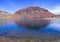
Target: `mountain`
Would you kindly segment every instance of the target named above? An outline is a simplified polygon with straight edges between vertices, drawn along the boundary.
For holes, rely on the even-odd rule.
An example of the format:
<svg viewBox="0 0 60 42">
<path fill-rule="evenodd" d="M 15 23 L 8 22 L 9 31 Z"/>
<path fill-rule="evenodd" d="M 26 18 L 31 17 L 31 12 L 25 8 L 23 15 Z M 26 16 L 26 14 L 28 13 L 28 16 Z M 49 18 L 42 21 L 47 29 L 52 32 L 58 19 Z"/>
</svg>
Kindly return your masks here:
<svg viewBox="0 0 60 42">
<path fill-rule="evenodd" d="M 11 17 L 11 13 L 4 11 L 0 11 L 0 18 L 10 18 Z"/>
<path fill-rule="evenodd" d="M 0 14 L 10 14 L 8 12 L 4 11 L 0 11 Z"/>
<path fill-rule="evenodd" d="M 60 15 L 54 15 L 54 14 L 50 12 L 46 9 L 39 7 L 35 6 L 31 6 L 23 9 L 21 9 L 17 10 L 14 14 L 9 13 L 5 11 L 0 11 L 0 19 L 1 17 L 4 18 L 2 17 L 14 18 L 29 18 L 27 19 L 32 18 L 49 18 L 58 17 L 59 19 Z"/>
<path fill-rule="evenodd" d="M 40 18 L 51 18 L 55 17 L 55 15 L 51 13 L 46 9 L 38 7 L 35 7 L 31 6 L 33 7 L 28 7 L 24 9 L 19 10 L 15 12 L 16 16 L 17 14 L 20 16 L 20 20 L 15 20 L 16 24 L 20 26 L 32 29 L 34 29 L 39 28 L 37 29 L 47 26 L 50 22 L 50 21 L 43 19 Z M 17 17 L 18 17 L 19 16 L 17 16 Z"/>
<path fill-rule="evenodd" d="M 46 9 L 38 7 L 30 6 L 32 7 L 27 7 L 27 8 L 16 11 L 15 14 L 19 14 L 21 17 L 34 18 L 38 17 L 41 18 L 48 18 L 55 17 L 55 15 L 50 12 Z"/>
</svg>

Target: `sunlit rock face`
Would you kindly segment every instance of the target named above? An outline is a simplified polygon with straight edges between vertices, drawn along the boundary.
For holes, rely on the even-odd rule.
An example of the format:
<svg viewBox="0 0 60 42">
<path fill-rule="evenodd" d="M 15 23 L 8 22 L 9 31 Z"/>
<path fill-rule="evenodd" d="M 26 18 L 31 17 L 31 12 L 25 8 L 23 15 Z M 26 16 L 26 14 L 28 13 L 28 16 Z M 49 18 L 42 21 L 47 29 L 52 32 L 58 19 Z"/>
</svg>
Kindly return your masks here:
<svg viewBox="0 0 60 42">
<path fill-rule="evenodd" d="M 52 16 L 56 16 L 55 15 L 51 13 L 46 9 L 38 7 L 30 6 L 32 7 L 28 7 L 24 9 L 19 10 L 16 12 L 14 13 L 16 14 L 20 14 L 21 17 L 27 17 L 27 18 L 31 17 L 36 18 L 36 17 L 43 18 L 51 18 Z"/>
</svg>

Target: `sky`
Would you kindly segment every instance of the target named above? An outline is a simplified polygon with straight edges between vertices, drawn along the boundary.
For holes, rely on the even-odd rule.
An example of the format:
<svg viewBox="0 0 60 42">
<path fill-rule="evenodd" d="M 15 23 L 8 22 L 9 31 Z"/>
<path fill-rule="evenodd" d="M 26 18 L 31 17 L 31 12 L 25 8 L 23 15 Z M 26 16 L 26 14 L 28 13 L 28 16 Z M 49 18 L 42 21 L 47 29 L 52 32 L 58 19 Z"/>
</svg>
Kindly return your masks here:
<svg viewBox="0 0 60 42">
<path fill-rule="evenodd" d="M 34 6 L 41 7 L 47 9 L 51 12 L 55 14 L 60 14 L 60 0 L 0 0 L 0 10 L 5 11 L 12 13 L 16 12 L 16 11 L 30 6 Z"/>
</svg>

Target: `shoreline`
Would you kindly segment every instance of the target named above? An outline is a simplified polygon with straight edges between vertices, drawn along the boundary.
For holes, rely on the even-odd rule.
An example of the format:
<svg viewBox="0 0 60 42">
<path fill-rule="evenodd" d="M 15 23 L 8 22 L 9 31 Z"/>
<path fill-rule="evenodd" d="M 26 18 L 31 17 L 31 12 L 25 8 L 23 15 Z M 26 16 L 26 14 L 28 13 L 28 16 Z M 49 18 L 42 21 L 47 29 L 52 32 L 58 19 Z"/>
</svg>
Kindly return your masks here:
<svg viewBox="0 0 60 42">
<path fill-rule="evenodd" d="M 41 19 L 52 20 L 60 20 L 60 18 L 43 18 Z"/>
<path fill-rule="evenodd" d="M 12 38 L 0 37 L 0 42 L 56 42 L 60 41 L 60 40 L 55 40 L 45 39 L 47 40 L 43 39 L 18 39 Z"/>
</svg>

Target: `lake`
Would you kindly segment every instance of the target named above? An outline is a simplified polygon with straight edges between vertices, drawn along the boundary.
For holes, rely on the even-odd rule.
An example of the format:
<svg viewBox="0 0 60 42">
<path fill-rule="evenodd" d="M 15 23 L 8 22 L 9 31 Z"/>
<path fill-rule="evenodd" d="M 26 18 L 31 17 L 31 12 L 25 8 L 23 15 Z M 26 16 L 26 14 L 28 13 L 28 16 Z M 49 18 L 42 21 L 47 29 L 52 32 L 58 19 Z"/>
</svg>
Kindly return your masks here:
<svg viewBox="0 0 60 42">
<path fill-rule="evenodd" d="M 25 39 L 50 39 L 51 40 L 60 39 L 60 20 L 52 20 L 38 19 L 27 19 L 29 20 L 25 19 L 9 19 L 11 20 L 7 19 L 0 19 L 0 36 L 11 38 Z"/>
</svg>

